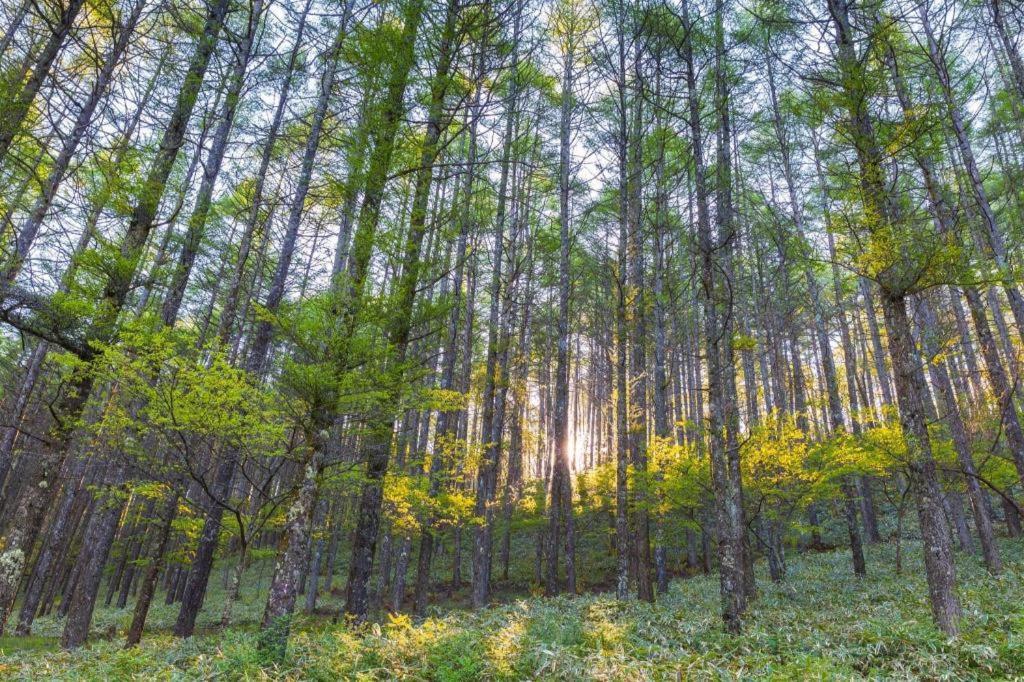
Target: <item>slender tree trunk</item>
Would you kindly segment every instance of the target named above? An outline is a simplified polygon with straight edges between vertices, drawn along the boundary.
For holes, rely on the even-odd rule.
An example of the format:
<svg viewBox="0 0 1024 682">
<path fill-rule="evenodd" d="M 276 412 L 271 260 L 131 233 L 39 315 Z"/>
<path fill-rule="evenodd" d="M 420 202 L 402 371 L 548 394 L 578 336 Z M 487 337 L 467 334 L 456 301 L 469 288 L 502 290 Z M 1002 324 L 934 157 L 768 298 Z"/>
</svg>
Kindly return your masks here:
<svg viewBox="0 0 1024 682">
<path fill-rule="evenodd" d="M 453 300 L 448 319 L 439 386 L 440 390 L 454 390 L 456 383 L 457 348 L 459 337 L 459 324 L 462 308 L 461 301 L 469 234 L 469 221 L 460 220 L 460 231 L 454 253 L 454 269 L 450 280 L 446 280 L 440 295 L 443 300 L 449 291 L 453 294 Z M 441 475 L 448 468 L 452 438 L 457 430 L 457 411 L 439 412 L 435 430 L 434 449 L 438 456 L 432 457 L 429 475 L 428 496 L 435 499 L 441 491 Z M 414 611 L 419 615 L 423 614 L 427 605 L 432 557 L 435 543 L 435 530 L 431 527 L 432 521 L 428 519 L 423 528 L 418 559 Z M 474 169 L 471 165 L 466 180 L 466 191 L 471 194 Z M 475 127 L 471 125 L 469 133 L 472 138 L 475 134 Z M 465 324 L 470 324 L 468 317 Z"/>
<path fill-rule="evenodd" d="M 309 435 L 309 442 L 313 451 L 310 460 L 306 462 L 298 492 L 288 511 L 288 521 L 283 534 L 284 549 L 278 555 L 261 623 L 260 649 L 267 652 L 276 659 L 281 659 L 285 655 L 292 617 L 309 544 L 312 520 L 321 467 L 319 455 L 323 446 L 317 435 Z"/>
<path fill-rule="evenodd" d="M 153 162 L 148 171 L 120 248 L 120 258 L 129 266 L 109 270 L 101 296 L 105 304 L 86 332 L 88 341 L 104 341 L 115 332 L 118 315 L 125 305 L 149 235 L 154 226 L 158 207 L 184 136 L 227 11 L 228 0 L 218 0 L 210 9 L 170 119 Z M 72 436 L 73 424 L 82 413 L 92 388 L 93 378 L 84 370 L 71 380 L 68 389 L 52 410 L 57 422 L 47 445 L 35 465 L 36 470 L 23 490 L 14 513 L 14 529 L 3 538 L 4 551 L 0 559 L 6 570 L 0 576 L 0 627 L 6 622 L 25 560 L 42 518 L 51 478 L 60 470 Z"/>
<path fill-rule="evenodd" d="M 627 281 L 626 283 L 629 197 L 628 190 L 628 138 L 626 85 L 626 46 L 624 5 L 619 5 L 617 20 L 618 81 L 617 85 L 618 115 L 617 143 L 618 147 L 618 226 L 617 271 L 615 276 L 616 298 L 616 324 L 615 328 L 616 368 L 616 499 L 615 532 L 617 555 L 617 574 L 616 593 L 619 600 L 626 600 L 629 590 L 629 564 L 632 553 L 629 532 L 629 498 L 628 479 L 629 457 L 629 419 L 627 357 Z"/>
<path fill-rule="evenodd" d="M 942 504 L 942 493 L 938 481 L 925 412 L 928 392 L 906 309 L 905 292 L 899 288 L 900 283 L 887 283 L 881 289 L 882 307 L 888 334 L 888 349 L 894 371 L 901 425 L 908 450 L 911 485 L 916 498 L 933 619 L 943 632 L 951 636 L 957 635 L 960 606 L 956 591 L 956 574 Z M 873 122 L 867 109 L 857 103 L 863 102 L 865 83 L 854 44 L 848 0 L 827 0 L 834 27 L 838 65 L 844 76 L 843 85 L 852 122 L 851 135 L 859 163 L 862 198 L 865 209 L 885 225 L 892 224 L 894 212 L 886 178 L 886 173 Z"/>
<path fill-rule="evenodd" d="M 141 639 L 149 609 L 156 590 L 157 579 L 164 565 L 166 553 L 170 538 L 173 521 L 176 515 L 178 504 L 178 496 L 173 493 L 168 495 L 161 513 L 161 522 L 157 533 L 157 542 L 152 554 L 151 562 L 142 581 L 136 601 L 132 620 L 126 636 L 126 647 L 131 647 L 137 645 Z"/>
<path fill-rule="evenodd" d="M 304 611 L 308 614 L 315 613 L 320 584 L 320 576 L 325 546 L 324 539 L 320 537 L 311 542 L 311 554 L 309 566 L 307 573 L 307 583 L 305 597 Z M 311 533 L 315 533 L 317 525 L 322 525 L 327 511 L 326 501 L 321 501 L 314 517 Z"/>
<path fill-rule="evenodd" d="M 484 452 L 481 464 L 478 469 L 475 514 L 484 521 L 474 528 L 474 539 L 471 602 L 474 608 L 481 608 L 487 604 L 490 594 L 494 513 L 493 505 L 501 462 L 501 423 L 494 416 L 505 408 L 496 404 L 503 394 L 498 388 L 498 372 L 500 324 L 499 313 L 502 296 L 502 275 L 505 256 L 504 248 L 511 152 L 516 126 L 518 86 L 518 48 L 521 2 L 517 2 L 513 35 L 513 55 L 510 68 L 512 80 L 510 86 L 509 107 L 505 114 L 505 120 L 495 221 L 491 279 L 487 345 L 482 403 L 482 433 Z"/>
<path fill-rule="evenodd" d="M 64 463 L 64 456 L 71 440 L 73 424 L 58 420 L 49 434 L 49 444 L 41 448 L 40 456 L 28 466 L 26 461 L 25 482 L 9 512 L 9 520 L 0 544 L 3 549 L 0 553 L 0 635 L 3 630 L 17 594 L 28 557 L 31 552 L 54 487 L 59 484 L 59 475 Z M 57 401 L 54 410 L 57 415 L 80 415 L 91 392 L 93 380 L 89 375 L 79 374 L 70 378 L 69 386 Z"/>
<path fill-rule="evenodd" d="M 241 95 L 263 12 L 263 0 L 253 0 L 249 13 L 246 30 L 235 47 L 235 62 L 231 72 L 218 116 L 220 120 L 213 137 L 211 148 L 203 165 L 203 173 L 193 210 L 188 222 L 182 247 L 162 306 L 161 317 L 165 325 L 172 326 L 177 318 L 189 279 L 203 239 L 212 203 L 214 190 L 227 149 Z"/>
<path fill-rule="evenodd" d="M 341 22 L 320 83 L 320 91 L 303 154 L 295 192 L 291 200 L 288 220 L 279 258 L 264 305 L 269 312 L 275 312 L 283 300 L 313 171 L 337 66 L 337 51 L 346 34 L 351 14 L 352 1 L 346 0 Z M 221 502 L 228 493 L 240 456 L 229 448 L 223 455 L 212 490 L 217 497 L 211 502 L 188 581 L 174 630 L 178 637 L 190 637 L 205 593 L 221 526 L 224 508 Z M 245 363 L 248 371 L 257 377 L 263 373 L 272 341 L 273 327 L 269 320 L 263 320 L 256 326 Z M 270 620 L 264 619 L 264 625 L 268 627 L 278 614 L 273 614 Z M 278 603 L 288 604 L 287 598 Z"/>
<path fill-rule="evenodd" d="M 743 511 L 733 475 L 726 433 L 728 426 L 727 374 L 731 371 L 731 355 L 724 351 L 722 340 L 729 335 L 722 315 L 729 317 L 721 299 L 723 286 L 719 273 L 720 264 L 716 263 L 718 247 L 711 228 L 702 144 L 703 136 L 690 37 L 694 29 L 688 14 L 688 2 L 683 0 L 682 9 L 687 38 L 684 44 L 690 112 L 691 144 L 695 168 L 697 208 L 697 239 L 700 258 L 700 290 L 703 309 L 709 404 L 710 459 L 715 500 L 715 523 L 717 532 L 720 586 L 725 629 L 732 634 L 740 632 L 742 615 L 746 609 L 743 557 Z M 724 50 L 716 38 L 716 107 L 720 116 L 727 105 L 722 59 Z M 723 31 L 721 26 L 722 2 L 718 0 L 716 4 L 716 36 Z M 717 236 L 719 243 L 727 237 L 723 232 Z M 723 218 L 729 209 L 722 209 Z"/>
<path fill-rule="evenodd" d="M 559 142 L 559 220 L 560 230 L 556 357 L 554 398 L 553 435 L 555 452 L 549 518 L 550 546 L 552 550 L 548 558 L 548 593 L 558 592 L 557 544 L 563 524 L 565 529 L 567 589 L 571 595 L 576 593 L 572 488 L 569 458 L 569 347 L 570 337 L 569 320 L 570 298 L 570 236 L 571 124 L 574 106 L 576 43 L 578 36 L 571 35 L 567 37 L 568 47 L 562 55 L 564 61 L 561 83 L 560 133 Z"/>
<path fill-rule="evenodd" d="M 14 280 L 26 259 L 40 227 L 51 206 L 75 153 L 83 140 L 92 122 L 96 109 L 111 83 L 116 68 L 120 65 L 145 5 L 145 0 L 136 0 L 130 13 L 116 30 L 116 36 L 100 68 L 87 98 L 80 108 L 71 130 L 52 165 L 48 176 L 29 216 L 19 230 L 11 258 L 4 266 L 2 276 L 6 283 Z"/>
<path fill-rule="evenodd" d="M 5 160 L 8 152 L 24 121 L 28 115 L 36 96 L 50 73 L 52 65 L 57 58 L 84 4 L 84 0 L 68 0 L 66 5 L 61 4 L 54 22 L 50 26 L 51 32 L 29 73 L 29 77 L 10 101 L 4 104 L 4 115 L 0 120 L 0 161 Z"/>
<path fill-rule="evenodd" d="M 387 378 L 387 396 L 371 419 L 366 440 L 367 463 L 366 476 L 362 489 L 353 543 L 345 612 L 365 620 L 369 607 L 368 590 L 380 521 L 383 479 L 387 472 L 394 420 L 401 394 L 403 378 L 402 366 L 406 355 L 420 267 L 420 254 L 425 231 L 426 199 L 418 218 L 410 223 L 402 253 L 402 272 L 395 293 L 395 311 L 387 322 L 386 333 L 388 346 L 393 349 L 395 362 L 390 371 L 393 375 Z M 391 76 L 376 145 L 368 163 L 366 188 L 358 227 L 353 240 L 352 266 L 349 272 L 352 304 L 360 302 L 380 216 L 381 206 L 399 121 L 405 110 L 404 97 L 410 73 L 415 63 L 414 47 L 425 9 L 422 0 L 411 0 L 405 8 L 403 30 Z"/>
<path fill-rule="evenodd" d="M 218 335 L 222 343 L 226 343 L 232 332 L 240 294 L 254 234 L 264 206 L 264 196 L 267 174 L 284 117 L 304 36 L 308 14 L 312 0 L 307 0 L 296 29 L 294 42 L 290 52 L 273 118 L 263 143 L 259 167 L 254 177 L 254 183 L 250 209 L 247 214 L 232 275 L 230 279 L 223 308 L 221 312 Z M 339 46 L 341 38 L 335 37 L 335 47 Z M 332 67 L 328 65 L 325 77 L 331 72 Z M 328 57 L 337 60 L 335 54 Z M 340 37 L 348 33 L 342 31 Z"/>
<path fill-rule="evenodd" d="M 98 501 L 99 509 L 95 509 L 86 530 L 78 560 L 81 572 L 75 589 L 72 594 L 68 617 L 61 639 L 61 646 L 66 649 L 73 649 L 85 645 L 102 577 L 102 571 L 114 540 L 126 503 L 116 498 Z M 115 463 L 109 476 L 110 484 L 118 486 L 124 485 L 124 466 Z"/>
<path fill-rule="evenodd" d="M 945 364 L 933 359 L 940 353 L 939 326 L 937 315 L 930 300 L 922 298 L 921 312 L 922 318 L 922 340 L 925 351 L 933 358 L 928 364 L 928 371 L 939 399 L 941 415 L 950 432 L 959 463 L 963 471 L 985 562 L 990 572 L 997 575 L 1001 570 L 1001 560 L 994 536 L 988 501 L 977 478 L 969 435 L 961 414 L 955 391 Z M 919 155 L 916 159 L 924 180 L 933 217 L 940 232 L 945 235 L 952 234 L 949 210 L 930 160 Z M 889 54 L 890 67 L 905 116 L 912 116 L 913 106 L 899 70 L 894 51 L 890 47 Z M 953 304 L 959 313 L 958 321 L 962 322 L 963 313 L 958 300 Z"/>
<path fill-rule="evenodd" d="M 1024 297 L 1014 281 L 1008 259 L 1007 247 L 985 188 L 961 111 L 954 98 L 954 92 L 947 63 L 934 36 L 927 7 L 919 2 L 918 6 L 921 25 L 926 36 L 928 53 L 941 87 L 946 111 L 956 139 L 957 145 L 973 197 L 982 217 L 983 235 L 994 263 L 998 269 L 1019 333 L 1024 339 Z M 998 10 L 998 0 L 989 3 L 994 15 L 1001 16 Z M 1018 55 L 1015 68 L 1020 66 Z"/>
</svg>

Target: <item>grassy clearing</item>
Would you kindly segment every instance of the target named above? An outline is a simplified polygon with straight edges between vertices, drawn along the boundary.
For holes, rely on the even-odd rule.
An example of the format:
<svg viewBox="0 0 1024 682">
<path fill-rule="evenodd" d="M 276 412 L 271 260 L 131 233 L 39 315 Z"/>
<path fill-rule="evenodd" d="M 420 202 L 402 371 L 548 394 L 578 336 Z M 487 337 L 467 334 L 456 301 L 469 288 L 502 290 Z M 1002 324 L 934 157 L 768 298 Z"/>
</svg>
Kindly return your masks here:
<svg viewBox="0 0 1024 682">
<path fill-rule="evenodd" d="M 892 547 L 870 547 L 869 580 L 857 581 L 850 574 L 847 554 L 838 552 L 792 558 L 788 582 L 777 586 L 764 581 L 742 637 L 729 637 L 720 631 L 716 579 L 712 576 L 676 581 L 658 604 L 619 603 L 607 593 L 571 598 L 529 598 L 475 613 L 456 610 L 415 624 L 404 615 L 357 629 L 312 618 L 301 622 L 285 663 L 272 666 L 260 658 L 251 628 L 242 627 L 179 641 L 166 634 L 153 634 L 136 651 L 122 651 L 119 641 L 99 641 L 79 652 L 41 651 L 53 645 L 47 637 L 34 637 L 32 645 L 0 658 L 0 676 L 11 679 L 175 679 L 277 679 L 300 680 L 373 679 L 454 680 L 499 679 L 797 679 L 1024 679 L 1024 549 L 1018 541 L 1003 545 L 1008 570 L 997 579 L 986 574 L 972 558 L 961 555 L 959 563 L 964 614 L 963 636 L 950 642 L 931 626 L 918 547 L 907 546 L 909 558 L 903 575 L 894 575 Z"/>
</svg>

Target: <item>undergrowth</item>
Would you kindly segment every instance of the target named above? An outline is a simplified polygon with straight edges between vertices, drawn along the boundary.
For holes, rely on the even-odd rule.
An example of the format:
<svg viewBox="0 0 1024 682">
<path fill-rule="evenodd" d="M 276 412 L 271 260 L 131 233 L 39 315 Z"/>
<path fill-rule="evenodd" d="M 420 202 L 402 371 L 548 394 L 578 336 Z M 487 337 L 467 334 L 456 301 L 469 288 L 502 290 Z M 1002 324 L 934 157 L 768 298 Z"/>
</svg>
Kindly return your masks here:
<svg viewBox="0 0 1024 682">
<path fill-rule="evenodd" d="M 886 545 L 869 547 L 869 576 L 861 581 L 852 576 L 847 553 L 840 551 L 791 557 L 786 582 L 776 585 L 763 578 L 740 637 L 723 634 L 718 616 L 718 587 L 715 575 L 675 581 L 656 604 L 616 601 L 611 594 L 523 599 L 478 612 L 453 611 L 416 622 L 404 615 L 357 628 L 320 619 L 304 619 L 293 636 L 286 661 L 272 664 L 260 656 L 252 628 L 242 627 L 201 635 L 182 642 L 163 632 L 148 636 L 141 647 L 126 652 L 118 640 L 100 641 L 73 653 L 24 649 L 0 657 L 0 676 L 9 679 L 58 679 L 81 680 L 137 679 L 320 680 L 353 679 L 469 680 L 488 679 L 642 680 L 651 679 L 1024 679 L 1024 553 L 1019 542 L 1007 542 L 1002 546 L 1007 569 L 999 578 L 988 575 L 973 557 L 959 555 L 960 594 L 964 609 L 961 637 L 951 640 L 938 633 L 931 622 L 918 546 L 908 546 L 903 575 L 893 573 L 894 548 Z"/>
</svg>

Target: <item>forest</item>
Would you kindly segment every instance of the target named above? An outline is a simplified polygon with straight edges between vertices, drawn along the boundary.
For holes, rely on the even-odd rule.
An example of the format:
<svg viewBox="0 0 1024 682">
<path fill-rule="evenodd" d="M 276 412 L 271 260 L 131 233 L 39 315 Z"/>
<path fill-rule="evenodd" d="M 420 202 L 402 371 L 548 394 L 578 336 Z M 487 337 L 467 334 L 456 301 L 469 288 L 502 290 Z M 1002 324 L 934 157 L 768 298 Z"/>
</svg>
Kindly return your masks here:
<svg viewBox="0 0 1024 682">
<path fill-rule="evenodd" d="M 1006 679 L 1024 677 L 1024 106 L 1024 3 L 1011 0 L 0 0 L 0 679 Z"/>
</svg>

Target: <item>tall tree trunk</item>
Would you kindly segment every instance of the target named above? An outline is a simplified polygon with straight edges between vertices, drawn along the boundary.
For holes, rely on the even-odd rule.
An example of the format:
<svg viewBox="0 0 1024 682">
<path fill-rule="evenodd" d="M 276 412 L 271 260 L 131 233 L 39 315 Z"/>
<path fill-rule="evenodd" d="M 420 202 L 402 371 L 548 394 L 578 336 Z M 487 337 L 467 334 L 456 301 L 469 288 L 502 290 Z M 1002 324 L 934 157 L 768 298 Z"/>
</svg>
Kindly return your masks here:
<svg viewBox="0 0 1024 682">
<path fill-rule="evenodd" d="M 462 293 L 470 225 L 468 220 L 462 219 L 460 223 L 460 232 L 455 246 L 454 265 L 451 278 L 446 280 L 439 297 L 443 299 L 451 292 L 453 299 L 448 318 L 439 385 L 440 390 L 455 390 L 457 385 L 456 372 L 458 354 Z M 443 474 L 449 466 L 450 450 L 454 445 L 449 441 L 457 432 L 458 410 L 443 410 L 438 414 L 434 442 L 436 456 L 432 457 L 429 473 L 428 496 L 435 499 L 441 491 Z M 414 601 L 415 612 L 419 615 L 423 614 L 427 605 L 432 557 L 435 543 L 435 531 L 432 527 L 432 520 L 428 519 L 424 525 L 421 536 Z M 470 164 L 465 180 L 465 192 L 472 193 L 475 168 Z M 471 150 L 476 132 L 475 117 L 469 128 Z M 454 204 L 458 205 L 458 187 Z M 466 326 L 471 326 L 467 315 Z"/>
<path fill-rule="evenodd" d="M 118 491 L 112 499 L 96 501 L 99 508 L 94 510 L 84 535 L 83 544 L 77 560 L 81 570 L 75 590 L 72 594 L 68 617 L 61 638 L 61 646 L 67 650 L 85 645 L 102 577 L 103 569 L 110 551 L 125 505 L 118 497 L 126 491 Z M 111 487 L 124 485 L 124 465 L 119 463 L 112 466 L 107 480 Z"/>
<path fill-rule="evenodd" d="M 882 307 L 888 333 L 888 349 L 894 371 L 901 425 L 908 452 L 911 483 L 916 499 L 931 606 L 935 622 L 945 634 L 952 636 L 957 635 L 960 606 L 956 591 L 956 575 L 942 503 L 942 493 L 938 481 L 925 412 L 928 390 L 912 335 L 905 300 L 906 295 L 899 278 L 881 287 Z M 866 82 L 862 74 L 863 64 L 857 56 L 850 20 L 849 0 L 827 0 L 835 32 L 835 44 L 851 121 L 851 136 L 860 168 L 861 193 L 864 209 L 884 225 L 891 225 L 895 215 L 881 151 L 870 114 L 864 106 Z"/>
<path fill-rule="evenodd" d="M 177 637 L 190 637 L 195 627 L 195 621 L 204 601 L 209 577 L 219 539 L 224 511 L 223 502 L 229 493 L 234 477 L 236 465 L 234 453 L 229 452 L 221 454 L 221 460 L 216 468 L 214 481 L 210 487 L 210 498 L 207 502 L 207 509 L 204 522 L 190 568 L 180 588 L 182 596 L 179 611 L 173 630 Z"/>
<path fill-rule="evenodd" d="M 618 64 L 617 78 L 618 126 L 617 132 L 618 160 L 618 211 L 617 270 L 615 274 L 616 300 L 615 346 L 616 350 L 615 378 L 616 382 L 616 495 L 615 530 L 617 557 L 616 593 L 619 600 L 627 598 L 629 590 L 629 564 L 632 553 L 629 532 L 629 500 L 628 479 L 629 457 L 629 418 L 627 362 L 627 258 L 629 196 L 628 177 L 628 144 L 626 63 L 625 6 L 621 3 L 617 8 L 617 42 Z"/>
<path fill-rule="evenodd" d="M 120 257 L 127 266 L 109 270 L 104 284 L 100 311 L 85 332 L 87 341 L 80 352 L 90 359 L 92 341 L 106 341 L 115 333 L 117 320 L 130 292 L 149 235 L 155 224 L 157 211 L 175 160 L 180 148 L 227 11 L 228 0 L 218 0 L 211 7 L 159 147 L 140 191 L 140 199 L 133 212 L 120 247 Z M 93 380 L 87 370 L 78 372 L 52 410 L 56 423 L 47 444 L 34 464 L 35 470 L 16 505 L 11 529 L 3 539 L 4 551 L 0 559 L 6 570 L 0 576 L 0 630 L 6 622 L 25 560 L 42 519 L 52 478 L 60 470 L 71 440 L 74 423 L 82 413 L 92 388 Z"/>
<path fill-rule="evenodd" d="M 647 498 L 647 374 L 646 348 L 647 328 L 645 290 L 641 176 L 643 171 L 643 99 L 637 96 L 632 103 L 634 116 L 627 182 L 628 207 L 627 258 L 628 264 L 626 278 L 631 321 L 630 368 L 628 427 L 631 462 L 637 474 L 637 483 L 634 487 L 633 551 L 637 582 L 637 595 L 640 600 L 654 601 L 651 558 L 649 504 Z"/>
<path fill-rule="evenodd" d="M 38 341 L 27 359 L 13 404 L 9 406 L 8 418 L 11 422 L 4 430 L 3 438 L 0 442 L 0 491 L 3 491 L 10 470 L 14 448 L 29 403 L 49 349 L 49 344 L 44 341 Z"/>
<path fill-rule="evenodd" d="M 927 6 L 918 1 L 919 15 L 927 43 L 928 54 L 939 81 L 947 115 L 951 124 L 972 195 L 982 217 L 983 235 L 994 263 L 998 269 L 1019 333 L 1024 339 L 1024 298 L 1015 282 L 1009 262 L 1005 240 L 988 197 L 960 108 L 956 101 L 946 58 L 934 36 Z M 997 0 L 990 4 L 995 15 L 1000 16 Z M 1015 68 L 1020 66 L 1019 57 Z"/>
<path fill-rule="evenodd" d="M 343 10 L 342 19 L 320 83 L 320 89 L 303 155 L 295 192 L 290 203 L 289 214 L 279 258 L 263 307 L 270 313 L 276 312 L 284 297 L 288 275 L 290 271 L 314 166 L 337 69 L 337 53 L 347 32 L 352 10 L 352 0 L 346 0 Z M 227 496 L 238 465 L 239 454 L 229 447 L 221 456 L 211 491 L 215 497 L 210 502 L 198 546 L 185 589 L 185 596 L 174 627 L 175 634 L 180 637 L 191 636 L 205 593 L 220 532 L 224 508 L 222 501 Z M 261 320 L 253 333 L 245 364 L 247 370 L 257 378 L 263 373 L 272 342 L 273 326 L 270 320 Z"/>
<path fill-rule="evenodd" d="M 417 225 L 411 225 L 404 244 L 401 280 L 397 287 L 395 309 L 385 331 L 389 347 L 393 349 L 395 362 L 390 371 L 395 375 L 387 378 L 387 396 L 370 420 L 366 438 L 366 478 L 362 488 L 353 543 L 345 611 L 359 619 L 365 619 L 369 608 L 368 589 L 379 527 L 384 477 L 387 471 L 394 416 L 401 393 L 402 371 L 411 325 L 412 311 L 419 274 L 420 252 L 425 229 L 421 219 Z M 351 306 L 359 303 L 367 275 L 399 122 L 405 110 L 404 96 L 415 58 L 414 46 L 424 13 L 424 1 L 409 0 L 405 8 L 403 30 L 391 74 L 375 146 L 367 166 L 366 185 L 359 223 L 353 242 L 351 269 L 349 273 Z"/>
<path fill-rule="evenodd" d="M 1019 477 L 1024 478 L 1024 430 L 1021 425 L 1014 396 L 1015 390 L 1008 377 L 999 354 L 981 295 L 976 288 L 968 286 L 962 290 L 967 302 L 986 369 L 987 378 L 997 400 L 1002 426 L 1010 453 Z"/>
<path fill-rule="evenodd" d="M 715 500 L 714 511 L 718 545 L 720 588 L 723 621 L 727 632 L 738 633 L 741 628 L 741 619 L 746 607 L 743 558 L 743 510 L 734 483 L 726 434 L 727 424 L 727 374 L 732 368 L 724 363 L 731 361 L 731 355 L 724 352 L 722 341 L 728 335 L 723 317 L 728 317 L 722 297 L 724 286 L 719 277 L 718 247 L 727 235 L 719 234 L 717 244 L 711 226 L 703 153 L 703 136 L 691 43 L 693 27 L 689 17 L 687 0 L 683 0 L 681 7 L 687 36 L 684 46 L 684 58 L 687 64 L 686 74 L 689 99 L 692 155 L 694 159 L 697 212 L 697 239 L 700 267 L 700 295 L 703 306 L 705 349 L 707 365 L 709 408 L 710 461 Z M 716 38 L 716 109 L 726 106 L 722 53 Z M 722 32 L 722 2 L 716 0 L 716 35 Z M 728 209 L 722 208 L 722 218 Z"/>
<path fill-rule="evenodd" d="M 230 278 L 224 305 L 220 316 L 218 336 L 222 343 L 227 343 L 233 328 L 240 294 L 254 234 L 264 206 L 264 195 L 267 175 L 286 110 L 303 39 L 312 0 L 307 0 L 295 32 L 294 42 L 288 58 L 273 118 L 263 142 L 259 166 L 255 175 L 250 207 L 247 214 L 232 274 Z M 342 38 L 348 32 L 341 32 L 335 39 L 335 52 L 328 57 L 334 61 L 338 58 L 336 52 Z M 333 77 L 332 68 L 329 64 L 324 74 L 328 81 Z M 322 84 L 321 87 L 330 90 L 330 84 Z M 320 97 L 324 97 L 322 89 Z"/>
<path fill-rule="evenodd" d="M 990 572 L 997 574 L 1001 571 L 1001 561 L 993 530 L 989 502 L 978 481 L 968 432 L 963 420 L 954 388 L 945 364 L 935 360 L 944 344 L 940 343 L 938 319 L 931 300 L 922 297 L 921 313 L 922 339 L 924 349 L 933 359 L 927 363 L 930 377 L 939 399 L 941 415 L 949 430 L 960 466 L 963 470 L 984 560 Z M 918 154 L 915 158 L 922 173 L 933 219 L 942 235 L 952 235 L 950 211 L 930 159 Z M 889 65 L 904 114 L 909 118 L 913 115 L 913 105 L 899 69 L 895 51 L 890 47 L 888 51 Z M 958 299 L 954 304 L 961 319 L 963 315 Z"/>
<path fill-rule="evenodd" d="M 26 259 L 40 227 L 51 206 L 76 151 L 84 139 L 93 119 L 97 107 L 110 85 L 116 68 L 120 65 L 146 2 L 142 0 L 136 0 L 130 13 L 115 30 L 115 38 L 96 76 L 88 96 L 79 110 L 72 128 L 52 165 L 48 176 L 30 214 L 19 230 L 10 260 L 4 266 L 2 276 L 6 283 L 14 280 Z"/>
<path fill-rule="evenodd" d="M 219 115 L 220 120 L 213 137 L 211 148 L 203 165 L 203 173 L 193 210 L 188 222 L 183 242 L 161 310 L 163 325 L 172 326 L 177 318 L 189 279 L 204 236 L 213 198 L 213 194 L 234 124 L 236 114 L 263 12 L 263 0 L 253 0 L 248 17 L 246 29 L 235 48 L 235 62 L 229 77 Z"/>
<path fill-rule="evenodd" d="M 822 292 L 814 272 L 808 268 L 805 273 L 813 315 L 813 324 L 826 391 L 828 409 L 829 429 L 834 434 L 842 434 L 845 429 L 836 368 L 821 300 Z M 775 86 L 774 72 L 771 57 L 767 61 L 769 89 L 775 133 L 780 147 L 784 177 L 794 224 L 799 239 L 803 239 L 805 230 L 802 211 L 791 162 L 789 142 L 784 127 Z M 866 566 L 857 518 L 856 487 L 851 477 L 845 477 L 840 486 L 844 499 L 844 513 L 855 575 L 862 576 L 866 574 Z M 851 409 L 851 421 L 856 431 L 856 419 Z M 799 349 L 795 343 L 792 350 L 798 358 Z M 837 294 L 840 287 L 836 284 Z"/>
<path fill-rule="evenodd" d="M 35 98 L 49 74 L 54 63 L 75 23 L 85 0 L 68 0 L 66 5 L 60 3 L 56 19 L 50 26 L 50 34 L 35 61 L 28 78 L 10 101 L 4 104 L 4 115 L 0 120 L 0 161 L 4 161 L 11 146 L 30 110 Z"/>
<path fill-rule="evenodd" d="M 516 128 L 518 85 L 518 47 L 522 3 L 517 0 L 514 20 L 509 105 L 505 115 L 505 125 L 500 162 L 501 166 L 495 220 L 489 311 L 487 344 L 482 402 L 482 419 L 483 458 L 478 469 L 475 508 L 474 513 L 484 521 L 474 528 L 471 603 L 474 608 L 483 608 L 489 600 L 492 557 L 492 541 L 494 521 L 494 500 L 501 463 L 501 420 L 494 417 L 505 408 L 496 404 L 504 393 L 498 390 L 498 382 L 508 380 L 498 375 L 500 323 L 499 312 L 502 299 L 502 276 L 504 260 L 505 227 L 512 144 Z"/>
<path fill-rule="evenodd" d="M 559 224 L 560 228 L 556 356 L 554 400 L 553 433 L 555 453 L 549 521 L 551 537 L 550 548 L 556 548 L 563 525 L 565 530 L 567 590 L 574 595 L 576 591 L 572 486 L 569 453 L 569 351 L 570 331 L 569 327 L 570 293 L 570 237 L 571 125 L 574 108 L 575 66 L 578 35 L 568 35 L 567 47 L 562 56 L 564 61 L 561 83 L 559 154 Z M 548 559 L 548 593 L 558 592 L 557 551 L 552 551 Z"/>
</svg>

